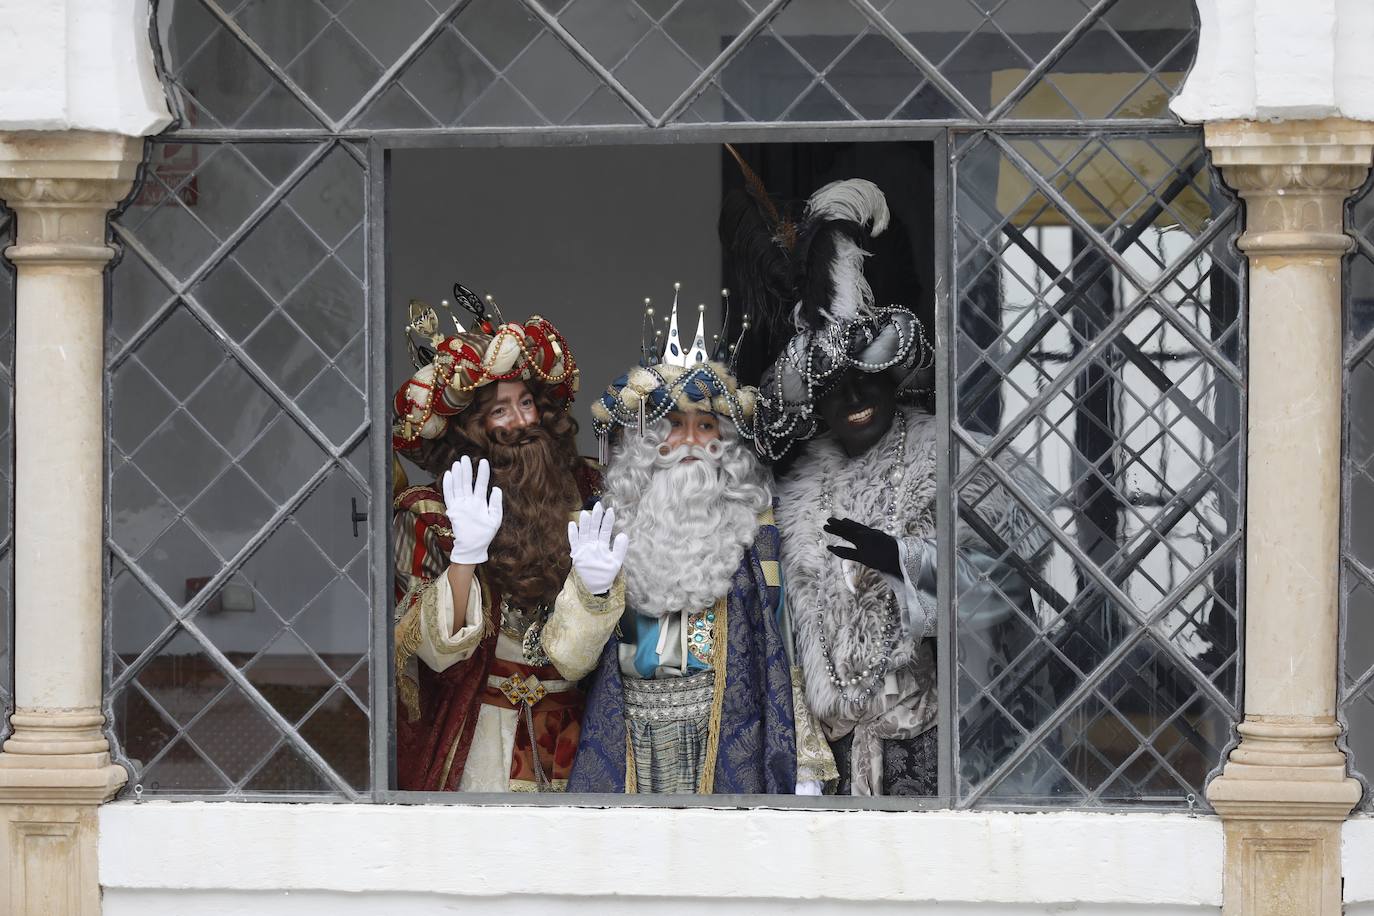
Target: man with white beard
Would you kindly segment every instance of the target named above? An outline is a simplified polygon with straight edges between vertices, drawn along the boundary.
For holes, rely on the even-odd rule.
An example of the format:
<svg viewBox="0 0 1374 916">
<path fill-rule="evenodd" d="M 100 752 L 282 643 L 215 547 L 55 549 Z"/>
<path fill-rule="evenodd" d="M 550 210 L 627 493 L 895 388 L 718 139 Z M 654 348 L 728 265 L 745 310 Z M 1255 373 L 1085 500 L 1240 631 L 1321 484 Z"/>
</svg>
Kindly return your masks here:
<svg viewBox="0 0 1374 916">
<path fill-rule="evenodd" d="M 629 538 L 623 573 L 606 595 L 589 595 L 574 573 L 542 635 L 544 649 L 561 671 L 592 673 L 581 737 L 568 791 L 647 793 L 791 793 L 796 789 L 798 753 L 788 652 L 790 641 L 782 615 L 778 532 L 772 520 L 771 478 L 744 437 L 750 432 L 756 392 L 738 386 L 725 364 L 707 361 L 700 328 L 692 352 L 683 356 L 677 340 L 675 309 L 667 351 L 659 365 L 639 366 L 615 382 L 592 410 L 599 435 L 618 434 L 605 480 L 605 515 L 598 521 L 599 505 L 575 532 L 570 526 L 575 564 L 580 552 L 607 551 L 610 526 Z"/>
</svg>

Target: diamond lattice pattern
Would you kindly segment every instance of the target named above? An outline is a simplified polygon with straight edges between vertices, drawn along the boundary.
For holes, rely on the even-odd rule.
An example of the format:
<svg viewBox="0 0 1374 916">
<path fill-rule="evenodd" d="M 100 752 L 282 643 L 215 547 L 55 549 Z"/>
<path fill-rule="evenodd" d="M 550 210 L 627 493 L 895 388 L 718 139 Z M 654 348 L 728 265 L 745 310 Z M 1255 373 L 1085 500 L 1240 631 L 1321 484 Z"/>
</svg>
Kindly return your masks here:
<svg viewBox="0 0 1374 916">
<path fill-rule="evenodd" d="M 367 531 L 352 522 L 354 508 L 368 504 L 366 452 L 362 158 L 347 144 L 159 144 L 143 185 L 116 230 L 126 252 L 116 275 L 112 351 L 111 680 L 117 737 L 145 793 L 229 793 L 285 790 L 353 794 L 369 789 L 369 624 Z"/>
<path fill-rule="evenodd" d="M 1348 272 L 1345 286 L 1346 370 L 1345 381 L 1346 445 L 1343 457 L 1346 498 L 1342 542 L 1342 662 L 1340 675 L 1339 710 L 1346 729 L 1345 741 L 1350 752 L 1352 770 L 1367 782 L 1374 773 L 1374 523 L 1374 406 L 1374 199 L 1367 191 L 1352 204 L 1349 222 L 1357 245 L 1347 260 Z M 1361 807 L 1369 811 L 1374 801 L 1366 791 Z"/>
<path fill-rule="evenodd" d="M 342 128 L 395 129 L 744 122 L 841 122 L 940 119 L 1170 120 L 1166 102 L 1192 60 L 1196 38 L 1191 0 L 1092 5 L 1076 0 L 957 0 L 936 4 L 918 0 L 779 0 L 295 0 L 168 0 L 162 33 L 169 73 L 187 127 L 215 129 Z"/>
<path fill-rule="evenodd" d="M 15 309 L 15 288 L 12 268 L 7 261 L 0 269 L 0 430 L 4 431 L 0 444 L 0 739 L 9 732 L 9 715 L 13 709 L 13 673 L 11 647 L 13 615 L 12 611 L 13 557 L 13 509 L 12 505 L 13 483 L 12 463 L 13 447 L 13 372 Z M 13 221 L 10 213 L 0 208 L 0 242 L 7 245 L 13 241 Z"/>
<path fill-rule="evenodd" d="M 214 132 L 217 143 L 158 141 L 139 194 L 115 223 L 124 254 L 113 273 L 110 573 L 111 703 L 119 746 L 146 792 L 232 794 L 286 791 L 355 797 L 369 787 L 366 525 L 353 537 L 350 504 L 367 505 L 364 301 L 363 157 L 342 132 L 704 123 L 868 123 L 938 119 L 971 124 L 1044 117 L 1107 126 L 1121 117 L 1173 126 L 1164 103 L 1190 62 L 1197 33 L 1189 0 L 1095 4 L 1069 0 L 503 0 L 162 0 L 157 20 L 180 131 Z M 1194 137 L 977 141 L 961 149 L 956 207 L 959 418 L 966 475 L 997 461 L 1093 508 L 1073 514 L 1056 503 L 1038 523 L 1055 535 L 1043 567 L 1035 599 L 995 631 L 968 635 L 959 646 L 964 792 L 1071 796 L 1084 802 L 1194 791 L 1223 734 L 1233 703 L 1239 318 L 1218 203 Z M 960 510 L 975 524 L 983 503 L 971 497 Z M 9 582 L 7 547 L 0 555 L 0 582 Z"/>
<path fill-rule="evenodd" d="M 1236 711 L 1242 371 L 1239 350 L 1238 266 L 1228 248 L 1235 210 L 1213 187 L 1198 138 L 1001 137 L 977 134 L 958 149 L 955 248 L 957 264 L 957 512 L 960 524 L 980 533 L 998 561 L 989 591 L 971 586 L 958 596 L 958 790 L 965 803 L 1165 804 L 1200 800 L 1205 779 L 1221 759 Z M 1010 544 L 1001 538 L 1010 503 L 1027 530 Z"/>
</svg>

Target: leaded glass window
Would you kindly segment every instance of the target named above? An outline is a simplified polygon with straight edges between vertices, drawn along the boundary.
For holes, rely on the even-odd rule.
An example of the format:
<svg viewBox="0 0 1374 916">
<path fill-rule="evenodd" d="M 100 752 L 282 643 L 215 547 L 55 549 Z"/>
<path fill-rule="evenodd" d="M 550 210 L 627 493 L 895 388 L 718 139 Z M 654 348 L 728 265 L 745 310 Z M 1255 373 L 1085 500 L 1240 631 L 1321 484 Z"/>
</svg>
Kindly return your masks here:
<svg viewBox="0 0 1374 916">
<path fill-rule="evenodd" d="M 13 660 L 11 651 L 13 634 L 13 458 L 14 454 L 13 371 L 15 328 L 15 294 L 14 271 L 8 260 L 0 271 L 0 398 L 0 427 L 5 431 L 0 446 L 0 520 L 5 535 L 0 540 L 0 714 L 4 715 L 0 736 L 9 732 L 9 713 L 13 711 Z M 12 214 L 0 208 L 0 243 L 7 246 L 15 240 Z"/>
<path fill-rule="evenodd" d="M 1355 247 L 1346 260 L 1344 316 L 1345 348 L 1344 358 L 1345 438 L 1343 453 L 1344 488 L 1342 546 L 1342 625 L 1338 704 L 1352 770 L 1367 783 L 1374 770 L 1374 628 L 1374 500 L 1374 428 L 1369 421 L 1374 412 L 1374 269 L 1374 202 L 1367 188 L 1356 196 L 1349 208 L 1348 226 L 1355 239 Z M 1361 805 L 1367 809 L 1372 801 L 1367 790 Z"/>
<path fill-rule="evenodd" d="M 1199 131 L 1182 129 L 1166 109 L 1196 50 L 1196 24 L 1189 0 L 1124 0 L 1114 3 L 940 0 L 161 0 L 154 14 L 178 124 L 149 143 L 146 173 L 113 229 L 123 255 L 111 274 L 108 706 L 119 751 L 148 795 L 388 798 L 388 596 L 387 339 L 400 325 L 386 310 L 384 224 L 388 149 L 409 146 L 679 143 L 919 140 L 934 149 L 934 320 L 944 342 L 939 413 L 950 421 L 946 527 L 981 524 L 965 484 L 993 456 L 1013 449 L 1056 498 L 1036 520 L 1052 548 L 1035 577 L 1032 611 L 974 627 L 945 569 L 941 801 L 951 804 L 1189 805 L 1221 758 L 1237 715 L 1244 395 L 1243 268 L 1232 247 L 1237 207 L 1207 166 Z"/>
</svg>

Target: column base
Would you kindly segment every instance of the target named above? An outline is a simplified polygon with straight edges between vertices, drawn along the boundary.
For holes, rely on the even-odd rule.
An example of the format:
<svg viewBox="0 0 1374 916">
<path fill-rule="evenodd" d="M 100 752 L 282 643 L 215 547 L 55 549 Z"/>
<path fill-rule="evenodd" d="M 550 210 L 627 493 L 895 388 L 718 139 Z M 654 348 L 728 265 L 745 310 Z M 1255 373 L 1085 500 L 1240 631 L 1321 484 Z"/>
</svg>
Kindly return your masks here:
<svg viewBox="0 0 1374 916">
<path fill-rule="evenodd" d="M 1239 726 L 1242 742 L 1232 753 L 1222 773 L 1208 785 L 1207 797 L 1221 818 L 1225 837 L 1224 916 L 1338 916 L 1343 911 L 1340 844 L 1342 824 L 1362 795 L 1361 783 L 1345 775 L 1344 756 L 1334 743 L 1340 727 L 1334 722 L 1281 722 L 1248 720 Z"/>
<path fill-rule="evenodd" d="M 100 894 L 96 864 L 98 806 L 113 797 L 128 777 L 124 769 L 112 763 L 102 731 L 103 717 L 96 709 L 56 710 L 23 709 L 11 717 L 15 730 L 0 753 L 0 864 L 0 899 L 3 911 L 22 916 L 99 916 Z"/>
</svg>

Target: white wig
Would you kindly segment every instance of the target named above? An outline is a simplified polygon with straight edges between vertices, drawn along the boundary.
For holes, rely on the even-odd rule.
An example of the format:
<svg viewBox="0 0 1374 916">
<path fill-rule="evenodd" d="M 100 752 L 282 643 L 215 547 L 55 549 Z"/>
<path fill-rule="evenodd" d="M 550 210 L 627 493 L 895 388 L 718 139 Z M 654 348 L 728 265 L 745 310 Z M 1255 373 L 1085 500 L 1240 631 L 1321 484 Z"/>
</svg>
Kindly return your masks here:
<svg viewBox="0 0 1374 916">
<path fill-rule="evenodd" d="M 756 538 L 759 515 L 772 505 L 771 476 L 730 421 L 720 418 L 720 445 L 691 451 L 698 461 L 681 461 L 680 450 L 665 455 L 662 451 L 671 427 L 666 417 L 647 426 L 643 437 L 627 430 L 615 447 L 605 479 L 607 503 L 616 510 L 616 528 L 629 534 L 630 546 L 625 565 L 628 603 L 639 613 L 653 617 L 705 609 L 727 593 L 744 552 Z"/>
</svg>

